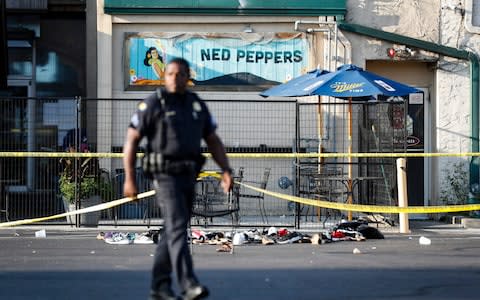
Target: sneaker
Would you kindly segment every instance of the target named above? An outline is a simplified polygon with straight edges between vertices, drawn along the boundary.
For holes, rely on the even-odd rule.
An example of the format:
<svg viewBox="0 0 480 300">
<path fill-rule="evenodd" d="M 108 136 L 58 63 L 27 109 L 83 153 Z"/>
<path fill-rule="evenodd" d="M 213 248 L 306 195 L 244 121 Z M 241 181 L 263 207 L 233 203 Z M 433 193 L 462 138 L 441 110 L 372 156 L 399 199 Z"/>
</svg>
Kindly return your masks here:
<svg viewBox="0 0 480 300">
<path fill-rule="evenodd" d="M 237 246 L 240 245 L 244 244 L 246 242 L 245 235 L 242 233 L 235 233 L 234 237 L 233 238 L 233 245 Z"/>
<path fill-rule="evenodd" d="M 105 234 L 104 232 L 100 232 L 98 233 L 96 238 L 99 240 L 104 240 L 105 238 Z"/>
<path fill-rule="evenodd" d="M 193 286 L 192 286 L 185 291 L 183 295 L 183 300 L 192 300 L 203 299 L 207 297 L 208 297 L 209 293 L 208 289 L 204 286 L 200 285 L 195 285 Z"/>
<path fill-rule="evenodd" d="M 112 233 L 111 237 L 105 238 L 105 242 L 109 244 L 123 245 L 132 244 L 134 240 L 134 236 L 129 233 L 115 232 L 113 233 Z"/>
<path fill-rule="evenodd" d="M 263 236 L 259 234 L 255 234 L 253 238 L 253 243 L 257 243 L 258 244 L 262 243 L 263 239 Z"/>
<path fill-rule="evenodd" d="M 312 237 L 310 235 L 306 234 L 301 234 L 301 239 L 297 242 L 300 243 L 311 243 L 311 241 Z"/>
<path fill-rule="evenodd" d="M 231 245 L 229 244 L 223 244 L 221 247 L 216 249 L 217 252 L 225 252 L 232 253 L 233 251 L 233 249 Z"/>
<path fill-rule="evenodd" d="M 299 233 L 295 232 L 291 232 L 286 235 L 277 239 L 277 243 L 280 244 L 289 244 L 297 242 L 302 239 L 302 237 Z"/>
<path fill-rule="evenodd" d="M 277 228 L 273 226 L 269 228 L 267 234 L 268 235 L 270 236 L 277 235 Z"/>
<path fill-rule="evenodd" d="M 267 236 L 263 236 L 262 239 L 262 244 L 265 245 L 271 245 L 275 243 L 275 241 L 269 237 Z"/>
<path fill-rule="evenodd" d="M 146 236 L 148 236 L 152 239 L 155 244 L 159 244 L 158 243 L 160 235 L 160 230 L 149 230 L 148 235 Z"/>
<path fill-rule="evenodd" d="M 277 233 L 279 237 L 281 237 L 285 236 L 290 232 L 285 228 L 280 228 Z"/>
<path fill-rule="evenodd" d="M 136 234 L 133 243 L 136 244 L 152 244 L 155 242 L 146 234 L 148 233 L 144 233 L 140 234 Z"/>
<path fill-rule="evenodd" d="M 322 238 L 320 234 L 314 234 L 311 239 L 311 243 L 315 245 L 317 245 L 321 244 Z"/>
</svg>

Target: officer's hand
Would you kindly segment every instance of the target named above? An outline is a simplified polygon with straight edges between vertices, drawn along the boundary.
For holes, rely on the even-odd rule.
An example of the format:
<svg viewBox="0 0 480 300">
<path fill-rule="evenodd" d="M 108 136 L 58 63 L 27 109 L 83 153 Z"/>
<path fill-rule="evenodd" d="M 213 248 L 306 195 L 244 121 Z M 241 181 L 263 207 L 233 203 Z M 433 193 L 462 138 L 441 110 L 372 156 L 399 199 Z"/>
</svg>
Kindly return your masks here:
<svg viewBox="0 0 480 300">
<path fill-rule="evenodd" d="M 232 190 L 233 186 L 233 179 L 230 173 L 231 172 L 223 172 L 222 176 L 221 185 L 225 194 Z"/>
<path fill-rule="evenodd" d="M 127 180 L 126 180 L 124 184 L 123 193 L 124 191 L 124 196 L 129 197 L 136 197 L 138 193 L 138 191 L 135 182 Z"/>
</svg>

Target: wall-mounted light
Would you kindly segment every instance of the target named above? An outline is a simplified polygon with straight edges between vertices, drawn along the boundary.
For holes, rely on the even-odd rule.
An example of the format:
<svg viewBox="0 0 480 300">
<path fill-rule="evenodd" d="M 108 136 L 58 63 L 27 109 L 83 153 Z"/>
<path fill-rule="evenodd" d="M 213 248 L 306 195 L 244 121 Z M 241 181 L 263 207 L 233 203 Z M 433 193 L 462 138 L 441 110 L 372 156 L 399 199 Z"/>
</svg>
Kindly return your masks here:
<svg viewBox="0 0 480 300">
<path fill-rule="evenodd" d="M 396 53 L 396 50 L 393 48 L 387 48 L 387 56 L 391 58 L 394 58 Z"/>
<path fill-rule="evenodd" d="M 408 58 L 412 57 L 416 55 L 416 51 L 408 47 L 404 47 L 406 46 L 399 48 L 387 48 L 387 56 L 393 59 L 394 58 Z"/>
</svg>

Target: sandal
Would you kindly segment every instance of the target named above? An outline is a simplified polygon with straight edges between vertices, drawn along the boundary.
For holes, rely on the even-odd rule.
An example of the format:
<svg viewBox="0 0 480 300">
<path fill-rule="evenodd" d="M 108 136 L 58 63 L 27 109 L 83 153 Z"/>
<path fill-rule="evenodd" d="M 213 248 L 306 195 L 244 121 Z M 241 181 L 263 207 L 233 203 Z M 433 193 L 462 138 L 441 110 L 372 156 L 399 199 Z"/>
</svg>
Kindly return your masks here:
<svg viewBox="0 0 480 300">
<path fill-rule="evenodd" d="M 232 251 L 232 247 L 228 244 L 223 244 L 221 247 L 216 249 L 217 252 L 230 252 Z"/>
</svg>

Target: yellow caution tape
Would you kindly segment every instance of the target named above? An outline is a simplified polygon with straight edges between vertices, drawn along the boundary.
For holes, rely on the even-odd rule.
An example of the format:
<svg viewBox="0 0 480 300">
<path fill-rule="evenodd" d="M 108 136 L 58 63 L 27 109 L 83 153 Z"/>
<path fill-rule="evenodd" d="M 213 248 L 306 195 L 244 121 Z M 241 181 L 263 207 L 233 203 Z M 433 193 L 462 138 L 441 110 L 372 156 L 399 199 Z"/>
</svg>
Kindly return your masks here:
<svg viewBox="0 0 480 300">
<path fill-rule="evenodd" d="M 101 158 L 122 158 L 124 153 L 101 153 L 79 152 L 0 152 L 0 157 L 6 157 L 21 158 L 25 157 L 50 158 L 63 158 L 67 157 L 74 158 L 94 158 L 92 157 Z M 143 153 L 137 153 L 137 157 L 143 157 Z"/>
<path fill-rule="evenodd" d="M 50 220 L 75 215 L 99 211 L 107 209 L 140 199 L 148 197 L 155 195 L 155 190 L 150 191 L 138 194 L 136 198 L 127 197 L 101 204 L 85 208 L 51 216 L 28 219 L 19 220 L 8 222 L 0 223 L 0 228 L 10 227 L 28 224 Z M 199 174 L 199 178 L 210 176 L 219 177 L 218 172 L 212 171 L 205 171 Z"/>
<path fill-rule="evenodd" d="M 463 152 L 459 153 L 227 153 L 228 158 L 310 158 L 345 158 L 349 157 L 356 158 L 387 158 L 410 157 L 457 157 L 480 156 L 480 152 Z M 101 152 L 97 153 L 59 152 L 0 152 L 0 157 L 17 157 L 15 158 L 30 157 L 57 158 L 67 157 L 80 158 L 96 157 L 99 158 L 122 158 L 124 153 L 109 153 Z M 144 153 L 137 153 L 137 157 L 143 157 Z M 211 157 L 211 154 L 207 153 L 203 153 L 204 156 Z"/>
<path fill-rule="evenodd" d="M 257 192 L 266 194 L 276 198 L 314 206 L 339 210 L 360 212 L 381 213 L 443 213 L 452 212 L 471 211 L 480 210 L 480 204 L 457 205 L 441 206 L 420 206 L 402 207 L 378 205 L 367 205 L 351 204 L 332 202 L 321 200 L 311 199 L 298 197 L 270 191 L 252 186 L 241 182 L 236 182 L 240 185 Z M 211 176 L 219 178 L 219 174 L 208 174 Z"/>
<path fill-rule="evenodd" d="M 29 224 L 54 219 L 80 214 L 104 210 L 126 203 L 136 200 L 152 196 L 156 193 L 154 190 L 138 194 L 136 198 L 127 197 L 101 204 L 65 213 L 44 217 L 30 219 L 26 219 L 8 222 L 0 223 L 0 228 L 7 227 Z"/>
<path fill-rule="evenodd" d="M 331 202 L 327 201 L 304 198 L 283 194 L 262 189 L 239 182 L 239 184 L 255 191 L 281 199 L 295 202 L 314 206 L 349 211 L 361 212 L 380 213 L 443 213 L 452 212 L 471 211 L 480 210 L 480 204 L 459 205 L 441 206 L 421 206 L 401 207 L 377 205 L 367 205 L 351 204 Z"/>
</svg>

